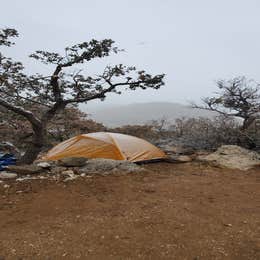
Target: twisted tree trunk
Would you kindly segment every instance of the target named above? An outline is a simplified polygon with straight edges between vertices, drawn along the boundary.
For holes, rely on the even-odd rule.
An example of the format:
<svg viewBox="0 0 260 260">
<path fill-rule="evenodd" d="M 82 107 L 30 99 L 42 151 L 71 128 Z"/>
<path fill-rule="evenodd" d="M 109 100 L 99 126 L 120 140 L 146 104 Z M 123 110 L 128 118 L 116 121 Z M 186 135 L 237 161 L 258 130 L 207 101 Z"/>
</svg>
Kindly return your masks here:
<svg viewBox="0 0 260 260">
<path fill-rule="evenodd" d="M 18 162 L 18 164 L 29 164 L 33 162 L 37 157 L 47 142 L 47 127 L 50 120 L 52 120 L 56 113 L 60 111 L 65 109 L 67 103 L 60 98 L 55 102 L 51 108 L 44 112 L 41 118 L 39 118 L 30 111 L 26 110 L 21 107 L 13 105 L 6 101 L 0 97 L 0 105 L 12 111 L 17 114 L 22 116 L 29 121 L 32 127 L 33 133 L 32 137 L 32 141 L 27 148 L 25 153 Z"/>
<path fill-rule="evenodd" d="M 18 164 L 29 164 L 36 160 L 39 154 L 42 150 L 46 143 L 47 136 L 46 131 L 46 127 L 45 127 L 42 125 L 37 127 L 33 127 L 33 134 L 31 143 L 28 146 L 25 153 L 24 154 L 18 162 Z"/>
<path fill-rule="evenodd" d="M 18 163 L 21 164 L 29 164 L 36 160 L 39 154 L 47 143 L 47 127 L 50 120 L 52 120 L 56 113 L 60 111 L 65 109 L 66 105 L 66 103 L 62 101 L 59 101 L 54 104 L 51 108 L 44 113 L 40 120 L 37 124 L 31 123 L 33 130 L 33 136 L 31 144 L 27 148 L 25 153 L 19 161 Z"/>
</svg>

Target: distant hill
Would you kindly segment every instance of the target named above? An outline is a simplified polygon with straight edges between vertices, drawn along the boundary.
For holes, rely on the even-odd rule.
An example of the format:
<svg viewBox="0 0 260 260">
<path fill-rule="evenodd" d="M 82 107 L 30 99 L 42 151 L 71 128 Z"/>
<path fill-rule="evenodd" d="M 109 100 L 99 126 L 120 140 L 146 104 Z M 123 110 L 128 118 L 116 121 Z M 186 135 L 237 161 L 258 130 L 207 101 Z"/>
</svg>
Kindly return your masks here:
<svg viewBox="0 0 260 260">
<path fill-rule="evenodd" d="M 152 103 L 135 103 L 127 105 L 120 105 L 111 107 L 107 107 L 99 109 L 92 108 L 86 112 L 91 113 L 91 117 L 96 121 L 101 122 L 107 126 L 112 127 L 120 126 L 130 124 L 144 124 L 152 120 L 160 119 L 164 117 L 168 119 L 169 121 L 173 121 L 178 118 L 185 117 L 212 117 L 217 114 L 212 112 L 204 110 L 198 109 L 194 109 L 188 106 L 176 103 L 160 102 L 154 102 Z"/>
</svg>

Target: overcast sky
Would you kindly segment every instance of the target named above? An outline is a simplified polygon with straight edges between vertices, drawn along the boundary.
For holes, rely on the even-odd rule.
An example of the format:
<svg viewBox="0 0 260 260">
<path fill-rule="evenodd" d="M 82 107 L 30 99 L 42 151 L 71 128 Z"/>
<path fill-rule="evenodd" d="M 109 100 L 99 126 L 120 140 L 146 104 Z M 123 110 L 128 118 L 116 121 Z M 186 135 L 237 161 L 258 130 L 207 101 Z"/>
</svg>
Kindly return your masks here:
<svg viewBox="0 0 260 260">
<path fill-rule="evenodd" d="M 93 39 L 113 38 L 119 47 L 123 48 L 127 51 L 100 62 L 94 62 L 89 69 L 89 73 L 101 72 L 106 64 L 124 63 L 130 65 L 135 65 L 139 68 L 155 73 L 166 73 L 166 86 L 157 91 L 153 90 L 125 93 L 121 96 L 112 95 L 107 98 L 106 104 L 159 101 L 176 102 L 184 103 L 191 100 L 199 100 L 201 96 L 206 96 L 216 90 L 214 82 L 218 79 L 228 79 L 240 75 L 244 75 L 260 82 L 260 0 L 254 0 L 97 0 L 22 0 L 2 0 L 1 5 L 1 27 L 14 27 L 19 30 L 21 37 L 17 41 L 17 45 L 7 52 L 12 56 L 25 62 L 28 72 L 46 71 L 45 66 L 25 58 L 35 50 L 62 51 L 65 46 Z"/>
</svg>

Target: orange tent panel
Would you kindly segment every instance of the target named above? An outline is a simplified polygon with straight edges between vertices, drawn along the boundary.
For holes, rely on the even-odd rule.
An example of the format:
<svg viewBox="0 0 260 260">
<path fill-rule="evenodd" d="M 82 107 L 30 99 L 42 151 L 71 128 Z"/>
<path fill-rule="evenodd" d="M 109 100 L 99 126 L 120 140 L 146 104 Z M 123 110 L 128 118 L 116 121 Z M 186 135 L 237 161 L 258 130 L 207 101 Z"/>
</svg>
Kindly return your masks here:
<svg viewBox="0 0 260 260">
<path fill-rule="evenodd" d="M 132 136 L 122 134 L 105 132 L 99 132 L 97 133 L 85 134 L 76 136 L 61 143 L 51 149 L 43 159 L 48 160 L 56 160 L 67 157 L 76 157 L 99 158 L 103 158 L 119 160 L 128 160 L 133 162 L 157 159 L 165 158 L 166 157 L 165 153 L 155 146 L 148 142 L 142 139 Z"/>
</svg>

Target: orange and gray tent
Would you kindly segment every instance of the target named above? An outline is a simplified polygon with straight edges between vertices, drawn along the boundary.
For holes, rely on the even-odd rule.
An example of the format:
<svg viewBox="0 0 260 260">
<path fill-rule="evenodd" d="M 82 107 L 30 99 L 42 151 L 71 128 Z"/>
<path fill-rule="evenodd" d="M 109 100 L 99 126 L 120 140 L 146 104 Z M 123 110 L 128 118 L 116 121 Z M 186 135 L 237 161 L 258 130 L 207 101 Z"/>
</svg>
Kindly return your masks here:
<svg viewBox="0 0 260 260">
<path fill-rule="evenodd" d="M 165 153 L 155 146 L 148 142 L 142 139 L 133 136 L 116 133 L 104 132 L 98 132 L 96 133 L 84 134 L 76 136 L 65 141 L 57 145 L 50 150 L 43 159 L 48 160 L 56 160 L 61 159 L 67 157 L 75 157 L 98 158 L 102 158 L 118 160 L 126 160 L 134 162 L 161 159 L 166 157 Z"/>
</svg>

